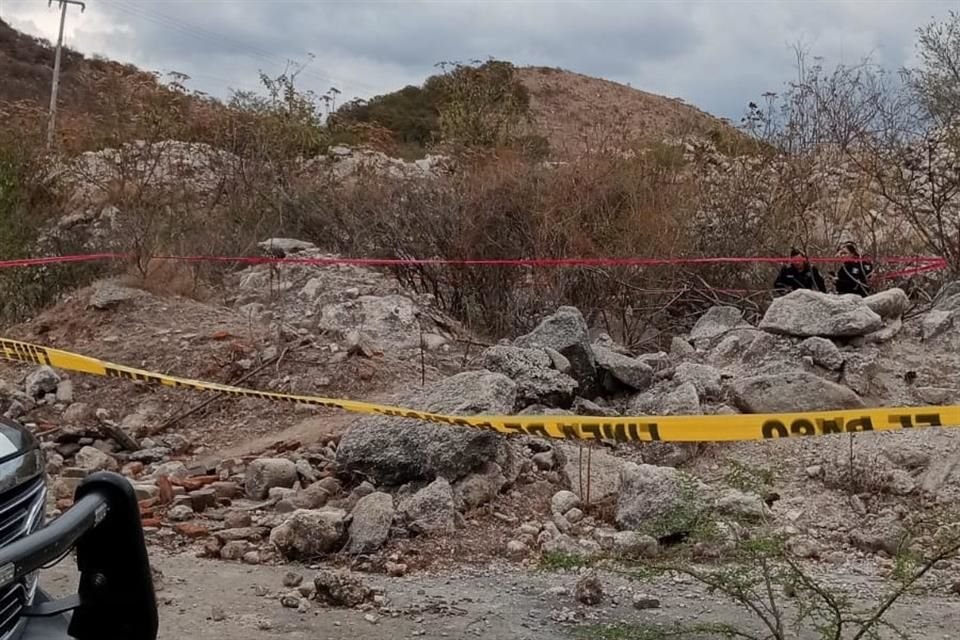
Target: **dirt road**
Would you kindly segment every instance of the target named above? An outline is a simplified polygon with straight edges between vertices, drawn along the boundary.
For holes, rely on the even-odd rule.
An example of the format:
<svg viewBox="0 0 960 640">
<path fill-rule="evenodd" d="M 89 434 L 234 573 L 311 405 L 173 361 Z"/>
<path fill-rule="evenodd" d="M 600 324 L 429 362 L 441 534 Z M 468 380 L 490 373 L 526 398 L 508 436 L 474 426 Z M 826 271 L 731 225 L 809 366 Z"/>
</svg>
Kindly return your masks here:
<svg viewBox="0 0 960 640">
<path fill-rule="evenodd" d="M 607 598 L 599 607 L 580 606 L 573 596 L 576 572 L 547 572 L 506 567 L 436 576 L 417 575 L 401 578 L 365 577 L 369 585 L 384 588 L 395 617 L 386 612 L 332 609 L 315 606 L 305 612 L 282 608 L 277 596 L 290 590 L 282 588 L 283 575 L 292 570 L 310 579 L 315 571 L 303 566 L 269 567 L 200 560 L 187 555 L 169 556 L 152 549 L 152 561 L 164 574 L 159 591 L 162 640 L 201 639 L 268 640 L 272 638 L 323 640 L 370 640 L 486 638 L 526 640 L 553 640 L 602 637 L 594 625 L 659 624 L 718 622 L 745 624 L 752 616 L 686 580 L 662 578 L 642 583 L 603 573 L 602 577 Z M 917 639 L 956 638 L 960 597 L 939 595 L 904 599 L 893 611 L 890 619 Z M 865 598 L 879 597 L 883 585 L 877 580 L 854 575 L 825 578 L 828 584 L 852 586 Z M 58 594 L 72 589 L 76 578 L 68 561 L 43 575 L 45 587 Z M 655 596 L 662 603 L 658 609 L 637 610 L 632 607 L 634 593 Z M 814 640 L 817 635 L 800 635 Z"/>
</svg>

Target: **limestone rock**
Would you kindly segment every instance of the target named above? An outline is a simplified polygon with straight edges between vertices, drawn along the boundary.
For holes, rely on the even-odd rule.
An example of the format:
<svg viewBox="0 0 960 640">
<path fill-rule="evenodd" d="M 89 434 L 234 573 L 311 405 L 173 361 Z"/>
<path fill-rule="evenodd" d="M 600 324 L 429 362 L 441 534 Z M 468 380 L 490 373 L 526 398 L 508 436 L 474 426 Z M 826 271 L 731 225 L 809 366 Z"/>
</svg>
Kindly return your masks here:
<svg viewBox="0 0 960 640">
<path fill-rule="evenodd" d="M 482 367 L 493 372 L 504 374 L 516 382 L 518 400 L 522 405 L 541 404 L 552 406 L 569 406 L 578 385 L 577 381 L 553 367 L 553 359 L 542 349 L 528 349 L 504 345 L 497 345 L 484 350 L 480 359 Z"/>
<path fill-rule="evenodd" d="M 616 505 L 615 519 L 620 528 L 639 531 L 660 537 L 684 532 L 704 507 L 701 497 L 693 492 L 692 482 L 688 482 L 676 469 L 627 463 L 623 467 L 621 488 Z"/>
<path fill-rule="evenodd" d="M 398 350 L 403 349 L 418 348 L 420 343 L 420 326 L 418 322 L 419 308 L 409 297 L 398 295 L 388 296 L 361 296 L 354 300 L 329 304 L 322 307 L 318 324 L 318 329 L 346 335 L 352 331 L 360 331 L 376 344 L 386 349 Z"/>
<path fill-rule="evenodd" d="M 590 343 L 588 328 L 585 319 L 579 310 L 573 307 L 561 307 L 553 314 L 545 319 L 531 332 L 516 339 L 513 344 L 518 347 L 531 348 L 537 347 L 554 349 L 568 359 L 571 365 L 570 375 L 582 383 L 593 379 L 595 374 L 595 359 Z"/>
<path fill-rule="evenodd" d="M 803 371 L 798 370 L 786 375 L 765 375 L 735 379 L 730 386 L 735 404 L 743 413 L 782 413 L 864 408 L 864 403 L 856 394 L 848 388 Z"/>
<path fill-rule="evenodd" d="M 800 289 L 773 301 L 760 324 L 760 328 L 771 333 L 801 337 L 850 337 L 863 336 L 882 328 L 882 319 L 858 296 L 837 296 L 810 290 Z"/>
<path fill-rule="evenodd" d="M 32 399 L 38 399 L 47 394 L 55 393 L 60 382 L 60 377 L 51 367 L 44 365 L 33 370 L 27 377 L 25 383 L 25 392 L 28 397 Z"/>
<path fill-rule="evenodd" d="M 344 541 L 346 511 L 339 509 L 324 508 L 319 510 L 297 510 L 282 524 L 271 531 L 270 542 L 286 557 L 292 559 L 307 559 L 338 550 Z"/>
<path fill-rule="evenodd" d="M 350 537 L 345 551 L 352 554 L 371 553 L 377 550 L 386 542 L 394 516 L 394 509 L 393 498 L 388 493 L 377 492 L 359 499 L 351 514 L 352 518 L 348 532 Z"/>
<path fill-rule="evenodd" d="M 736 489 L 730 489 L 718 498 L 715 504 L 716 510 L 721 514 L 745 520 L 761 520 L 769 515 L 770 511 L 763 499 L 759 495 L 743 492 Z"/>
<path fill-rule="evenodd" d="M 582 451 L 578 446 L 559 442 L 554 449 L 564 484 L 581 500 L 586 500 L 588 486 L 590 502 L 595 503 L 617 495 L 620 489 L 621 473 L 625 460 L 608 453 L 601 448 L 593 448 L 589 456 L 589 470 L 587 466 L 588 452 Z"/>
<path fill-rule="evenodd" d="M 454 532 L 456 512 L 453 493 L 450 483 L 441 477 L 400 503 L 399 510 L 409 524 L 410 529 L 418 533 L 450 533 Z"/>
<path fill-rule="evenodd" d="M 457 482 L 454 487 L 454 494 L 462 508 L 466 510 L 474 509 L 494 501 L 500 492 L 508 483 L 499 464 L 491 462 L 484 465 L 480 470 L 465 477 Z"/>
<path fill-rule="evenodd" d="M 374 595 L 373 591 L 368 587 L 355 575 L 345 572 L 325 570 L 317 574 L 314 580 L 316 600 L 329 606 L 350 608 L 362 605 L 372 600 Z"/>
<path fill-rule="evenodd" d="M 910 307 L 910 300 L 906 293 L 900 288 L 892 288 L 871 295 L 863 299 L 864 304 L 877 314 L 884 319 L 896 319 L 901 318 Z"/>
<path fill-rule="evenodd" d="M 698 348 L 704 349 L 733 329 L 740 327 L 746 327 L 750 326 L 743 318 L 743 314 L 741 310 L 735 307 L 727 306 L 714 306 L 701 316 L 690 333 L 689 340 Z"/>
<path fill-rule="evenodd" d="M 102 471 L 117 471 L 119 466 L 115 458 L 104 452 L 96 448 L 89 446 L 85 446 L 76 454 L 75 463 L 77 467 L 89 472 Z"/>
<path fill-rule="evenodd" d="M 709 365 L 683 362 L 677 366 L 674 379 L 681 383 L 691 383 L 695 388 L 699 398 L 715 398 L 720 396 L 721 390 L 721 372 Z"/>
<path fill-rule="evenodd" d="M 245 488 L 248 498 L 262 500 L 268 496 L 270 489 L 277 487 L 290 488 L 297 482 L 298 477 L 296 464 L 291 460 L 280 458 L 265 458 L 255 460 L 248 464 L 245 473 Z"/>
<path fill-rule="evenodd" d="M 817 337 L 811 337 L 803 341 L 800 345 L 800 350 L 801 354 L 812 358 L 815 364 L 826 369 L 833 371 L 839 370 L 844 365 L 844 357 L 837 346 L 832 341 L 825 338 Z"/>
<path fill-rule="evenodd" d="M 343 472 L 363 474 L 379 486 L 396 486 L 413 481 L 429 481 L 441 476 L 453 481 L 468 475 L 490 460 L 497 460 L 506 444 L 505 439 L 491 431 L 466 427 L 425 423 L 419 420 L 388 416 L 361 417 L 351 425 L 340 441 L 336 456 L 338 465 Z M 514 410 L 517 384 L 504 375 L 485 371 L 470 371 L 455 375 L 412 392 L 397 402 L 401 406 L 453 415 L 486 414 L 509 414 Z"/>
<path fill-rule="evenodd" d="M 616 390 L 618 383 L 635 390 L 642 390 L 648 388 L 652 382 L 653 376 L 653 370 L 650 366 L 639 359 L 623 355 L 600 345 L 594 345 L 593 350 L 596 360 L 596 364 L 599 369 L 613 379 L 616 383 L 608 380 L 604 382 L 604 387 L 610 390 Z"/>
</svg>

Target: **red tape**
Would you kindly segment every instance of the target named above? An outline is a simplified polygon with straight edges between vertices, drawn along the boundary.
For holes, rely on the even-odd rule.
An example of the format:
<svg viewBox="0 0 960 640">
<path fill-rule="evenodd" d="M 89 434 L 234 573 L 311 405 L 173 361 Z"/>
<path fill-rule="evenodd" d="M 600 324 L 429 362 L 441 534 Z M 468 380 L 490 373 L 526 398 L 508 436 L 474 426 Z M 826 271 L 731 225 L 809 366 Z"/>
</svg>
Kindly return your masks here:
<svg viewBox="0 0 960 640">
<path fill-rule="evenodd" d="M 549 267 L 604 266 L 628 267 L 633 266 L 682 266 L 718 264 L 780 264 L 789 262 L 791 258 L 761 257 L 650 258 L 547 258 L 501 259 L 400 258 L 358 258 L 324 257 L 301 258 L 198 256 L 156 256 L 155 260 L 169 260 L 191 262 L 223 262 L 249 264 L 292 264 L 322 266 L 328 265 L 383 266 L 504 266 Z M 899 264 L 946 265 L 945 259 L 935 257 L 909 256 L 890 256 L 871 260 L 877 264 Z M 810 263 L 842 263 L 845 259 L 837 257 L 824 258 L 811 258 Z"/>
<path fill-rule="evenodd" d="M 610 267 L 680 266 L 720 264 L 781 264 L 789 262 L 791 258 L 762 257 L 643 258 L 535 258 L 511 259 L 396 258 L 368 258 L 312 257 L 308 258 L 257 256 L 154 256 L 150 260 L 190 262 L 194 263 L 203 262 L 242 264 L 280 264 L 326 266 L 343 265 L 366 266 L 507 266 L 530 267 L 575 267 L 579 266 Z M 40 257 L 0 261 L 0 268 L 10 268 L 114 260 L 134 260 L 136 256 L 125 254 L 101 253 L 95 254 Z M 942 269 L 946 267 L 946 262 L 943 258 L 922 256 L 890 256 L 871 259 L 874 264 L 909 264 L 917 266 L 897 273 L 908 274 Z M 811 263 L 840 263 L 845 260 L 838 257 L 809 258 Z"/>
</svg>

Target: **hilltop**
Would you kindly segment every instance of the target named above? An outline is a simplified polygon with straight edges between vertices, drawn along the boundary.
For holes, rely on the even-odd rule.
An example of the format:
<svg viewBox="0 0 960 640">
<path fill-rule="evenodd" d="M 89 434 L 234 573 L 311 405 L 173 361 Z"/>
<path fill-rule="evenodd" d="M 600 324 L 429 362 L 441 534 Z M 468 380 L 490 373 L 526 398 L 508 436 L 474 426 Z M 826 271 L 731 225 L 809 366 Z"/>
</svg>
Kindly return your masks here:
<svg viewBox="0 0 960 640">
<path fill-rule="evenodd" d="M 493 71 L 482 81 L 502 84 L 488 94 L 490 100 L 516 104 L 517 115 L 523 118 L 525 137 L 547 142 L 551 156 L 568 156 L 603 148 L 627 148 L 636 144 L 691 135 L 709 138 L 716 142 L 742 136 L 730 123 L 674 98 L 660 96 L 611 81 L 566 70 L 543 67 L 517 67 L 508 62 L 494 61 L 480 67 L 475 77 L 482 77 L 486 67 Z M 414 155 L 422 155 L 426 149 L 451 139 L 450 131 L 441 131 L 442 103 L 449 98 L 450 86 L 443 83 L 455 74 L 429 76 L 420 87 L 409 86 L 362 102 L 347 103 L 339 109 L 333 122 L 375 124 L 391 132 L 399 144 L 412 146 Z M 84 55 L 65 46 L 61 70 L 60 107 L 65 116 L 96 117 L 107 115 L 113 105 L 107 105 L 122 85 L 124 93 L 143 95 L 165 93 L 165 85 L 153 74 L 131 65 Z M 51 42 L 22 33 L 0 20 L 0 77 L 6 79 L 0 88 L 0 104 L 21 101 L 44 108 L 49 98 L 54 52 Z M 178 94 L 187 108 L 197 106 L 199 96 Z M 114 83 L 110 91 L 103 91 L 108 82 Z M 504 86 L 512 87 L 500 94 Z"/>
<path fill-rule="evenodd" d="M 625 146 L 637 140 L 647 141 L 691 135 L 715 139 L 742 135 L 728 122 L 675 98 L 661 96 L 608 80 L 589 76 L 566 70 L 544 67 L 522 67 L 517 70 L 518 80 L 529 90 L 531 114 L 535 129 L 547 138 L 553 151 L 560 153 L 574 153 L 605 146 Z"/>
</svg>

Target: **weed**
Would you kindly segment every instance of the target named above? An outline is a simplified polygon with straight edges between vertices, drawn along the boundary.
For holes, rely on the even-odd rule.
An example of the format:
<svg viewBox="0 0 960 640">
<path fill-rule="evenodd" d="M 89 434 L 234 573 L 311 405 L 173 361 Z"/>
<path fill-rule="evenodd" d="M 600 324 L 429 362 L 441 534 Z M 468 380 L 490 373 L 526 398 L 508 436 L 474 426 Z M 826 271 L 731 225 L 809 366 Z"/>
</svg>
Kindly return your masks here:
<svg viewBox="0 0 960 640">
<path fill-rule="evenodd" d="M 622 623 L 620 624 L 584 625 L 576 628 L 574 632 L 575 637 L 585 640 L 674 640 L 680 638 L 691 640 L 711 638 L 730 638 L 743 637 L 735 627 L 720 623 L 702 623 L 686 624 L 678 623 L 671 625 L 648 623 Z"/>
<path fill-rule="evenodd" d="M 727 463 L 729 468 L 724 477 L 724 482 L 731 487 L 747 493 L 754 493 L 762 496 L 774 483 L 776 475 L 772 469 L 759 466 L 748 465 L 736 460 L 731 460 Z"/>
<path fill-rule="evenodd" d="M 715 530 L 713 521 L 707 517 L 701 496 L 702 490 L 698 480 L 689 474 L 678 472 L 676 488 L 677 496 L 669 510 L 652 519 L 641 527 L 640 532 L 661 540 L 667 537 L 680 537 L 685 540 L 704 541 L 715 537 Z"/>
<path fill-rule="evenodd" d="M 558 551 L 552 552 L 544 552 L 541 557 L 540 562 L 540 568 L 549 571 L 560 571 L 576 569 L 592 565 L 595 561 L 578 554 Z"/>
</svg>

